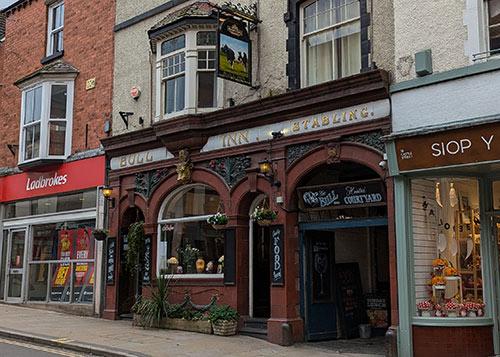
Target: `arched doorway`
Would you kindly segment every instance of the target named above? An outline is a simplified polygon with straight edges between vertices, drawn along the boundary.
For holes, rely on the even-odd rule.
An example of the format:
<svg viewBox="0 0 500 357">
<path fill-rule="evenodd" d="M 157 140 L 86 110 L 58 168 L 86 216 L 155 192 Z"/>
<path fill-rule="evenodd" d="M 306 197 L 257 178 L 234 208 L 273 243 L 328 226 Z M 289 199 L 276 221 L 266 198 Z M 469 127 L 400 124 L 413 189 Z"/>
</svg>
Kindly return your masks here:
<svg viewBox="0 0 500 357">
<path fill-rule="evenodd" d="M 142 284 L 139 282 L 138 287 L 136 287 L 136 283 L 127 266 L 127 262 L 126 257 L 128 249 L 127 235 L 129 230 L 130 225 L 136 222 L 144 221 L 144 215 L 142 211 L 136 207 L 130 207 L 123 214 L 120 226 L 120 261 L 119 280 L 118 303 L 118 313 L 121 318 L 132 318 L 131 309 L 135 302 L 135 295 L 141 293 L 140 289 Z"/>
<path fill-rule="evenodd" d="M 359 325 L 368 324 L 372 327 L 373 335 L 383 335 L 390 324 L 389 256 L 387 202 L 384 182 L 376 172 L 362 164 L 351 162 L 341 162 L 336 164 L 322 165 L 311 171 L 300 180 L 295 193 L 295 197 L 299 211 L 299 224 L 301 244 L 301 297 L 306 339 L 310 341 L 359 337 Z"/>
<path fill-rule="evenodd" d="M 271 283 L 270 278 L 270 252 L 271 247 L 270 238 L 270 227 L 260 226 L 250 217 L 256 208 L 262 206 L 267 199 L 267 195 L 261 194 L 254 199 L 250 207 L 249 214 L 250 219 L 249 223 L 249 318 L 267 320 L 270 316 L 270 309 L 271 305 L 270 298 L 270 287 Z M 265 325 L 263 320 L 261 325 Z"/>
</svg>

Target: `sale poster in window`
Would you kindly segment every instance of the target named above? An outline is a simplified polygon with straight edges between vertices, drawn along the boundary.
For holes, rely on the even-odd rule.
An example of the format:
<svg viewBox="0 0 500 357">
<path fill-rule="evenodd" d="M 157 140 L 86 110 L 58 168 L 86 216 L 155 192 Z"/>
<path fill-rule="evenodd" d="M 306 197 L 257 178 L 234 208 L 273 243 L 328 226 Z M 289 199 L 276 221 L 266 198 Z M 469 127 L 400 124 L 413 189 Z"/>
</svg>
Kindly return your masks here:
<svg viewBox="0 0 500 357">
<path fill-rule="evenodd" d="M 83 262 L 81 263 L 75 263 L 74 297 L 74 302 L 92 302 L 93 298 L 93 280 L 94 268 L 93 263 Z M 80 260 L 93 259 L 93 250 L 91 238 L 92 230 L 88 227 L 84 228 L 80 228 L 76 230 L 76 254 L 75 259 Z"/>
<path fill-rule="evenodd" d="M 69 297 L 69 292 L 70 286 L 69 282 L 70 272 L 70 263 L 64 262 L 57 264 L 53 276 L 51 291 L 51 301 L 68 301 Z M 59 260 L 70 260 L 72 256 L 73 244 L 73 230 L 59 230 L 58 235 L 57 258 Z"/>
</svg>

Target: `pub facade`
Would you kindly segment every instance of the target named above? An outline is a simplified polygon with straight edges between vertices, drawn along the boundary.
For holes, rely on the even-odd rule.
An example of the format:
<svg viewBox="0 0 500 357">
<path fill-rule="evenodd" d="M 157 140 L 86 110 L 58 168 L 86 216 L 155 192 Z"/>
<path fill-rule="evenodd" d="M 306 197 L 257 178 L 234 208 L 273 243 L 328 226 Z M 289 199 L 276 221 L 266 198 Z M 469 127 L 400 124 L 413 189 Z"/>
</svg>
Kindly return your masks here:
<svg viewBox="0 0 500 357">
<path fill-rule="evenodd" d="M 316 21 L 318 2 L 291 2 L 279 10 L 286 14 L 284 23 L 275 21 L 277 3 L 269 7 L 228 9 L 214 2 L 167 2 L 133 17 L 127 8 L 117 8 L 115 85 L 113 136 L 102 140 L 109 166 L 108 185 L 112 189 L 108 244 L 113 258 L 107 265 L 104 317 L 112 319 L 128 317 L 138 292 L 126 271 L 127 235 L 131 223 L 144 221 L 148 254 L 141 276 L 143 294 L 159 275 L 173 278 L 171 302 L 180 302 L 187 293 L 195 304 L 206 304 L 215 296 L 218 304 L 228 304 L 239 311 L 241 332 L 265 337 L 272 342 L 286 345 L 294 342 L 357 337 L 360 324 L 369 324 L 382 335 L 397 322 L 393 185 L 387 171 L 382 137 L 391 132 L 388 72 L 368 65 L 368 47 L 361 45 L 368 33 L 365 2 L 355 1 L 345 7 L 344 15 L 352 26 L 345 29 L 345 44 L 352 52 L 330 69 L 315 69 L 316 56 L 310 57 L 310 67 L 301 67 L 296 61 L 300 56 L 299 43 L 292 48 L 276 41 L 276 35 L 297 36 L 300 23 L 323 27 Z M 218 26 L 229 12 L 236 19 L 258 20 L 248 33 L 254 52 L 247 57 L 235 58 L 234 65 L 246 67 L 258 85 L 245 86 L 230 76 L 215 77 L 216 47 L 235 26 Z M 224 227 L 209 224 L 206 220 L 217 213 L 225 214 L 229 220 Z M 274 212 L 274 216 L 264 222 L 256 214 L 263 209 Z M 133 55 L 123 57 L 132 36 L 135 40 Z M 231 52 L 221 47 L 219 62 L 232 58 Z M 332 2 L 327 12 L 334 15 L 338 3 Z M 335 29 L 337 19 L 332 15 L 329 26 Z M 373 310 L 367 311 L 367 301 L 372 301 Z"/>
</svg>

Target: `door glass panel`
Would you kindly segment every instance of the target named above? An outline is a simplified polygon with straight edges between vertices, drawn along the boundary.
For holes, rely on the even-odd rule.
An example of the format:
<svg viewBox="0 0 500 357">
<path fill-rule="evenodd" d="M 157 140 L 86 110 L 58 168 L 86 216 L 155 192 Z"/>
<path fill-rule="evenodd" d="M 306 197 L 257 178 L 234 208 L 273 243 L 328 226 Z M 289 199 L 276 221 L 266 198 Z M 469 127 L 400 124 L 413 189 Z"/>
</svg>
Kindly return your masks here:
<svg viewBox="0 0 500 357">
<path fill-rule="evenodd" d="M 10 269 L 23 269 L 23 262 L 25 243 L 25 232 L 12 232 L 12 238 L 10 260 Z"/>
<path fill-rule="evenodd" d="M 12 298 L 20 298 L 21 296 L 22 288 L 24 260 L 25 242 L 25 234 L 24 230 L 19 232 L 13 232 L 11 235 L 11 243 L 9 255 L 10 256 L 8 292 L 8 296 Z"/>
</svg>

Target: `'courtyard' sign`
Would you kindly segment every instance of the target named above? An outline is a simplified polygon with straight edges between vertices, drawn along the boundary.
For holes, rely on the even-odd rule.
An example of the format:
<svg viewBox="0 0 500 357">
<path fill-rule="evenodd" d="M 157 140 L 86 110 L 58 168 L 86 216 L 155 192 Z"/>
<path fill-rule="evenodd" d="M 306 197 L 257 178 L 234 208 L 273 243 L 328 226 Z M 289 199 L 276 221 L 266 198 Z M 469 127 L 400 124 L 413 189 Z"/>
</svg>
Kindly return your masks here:
<svg viewBox="0 0 500 357">
<path fill-rule="evenodd" d="M 300 209 L 304 210 L 339 209 L 349 207 L 362 207 L 384 205 L 386 200 L 385 195 L 385 190 L 382 181 L 377 180 L 369 180 L 346 183 L 328 185 L 304 187 L 298 188 Z"/>
</svg>

